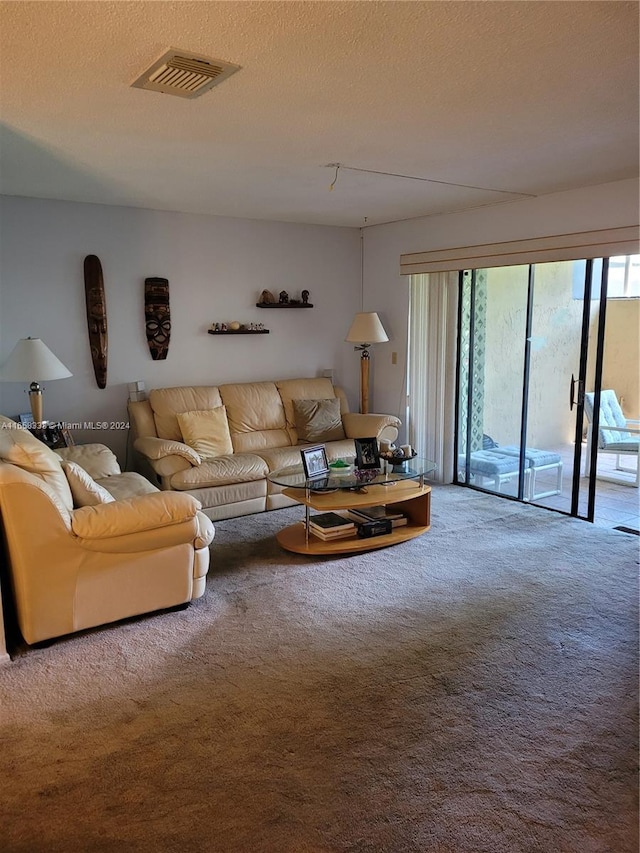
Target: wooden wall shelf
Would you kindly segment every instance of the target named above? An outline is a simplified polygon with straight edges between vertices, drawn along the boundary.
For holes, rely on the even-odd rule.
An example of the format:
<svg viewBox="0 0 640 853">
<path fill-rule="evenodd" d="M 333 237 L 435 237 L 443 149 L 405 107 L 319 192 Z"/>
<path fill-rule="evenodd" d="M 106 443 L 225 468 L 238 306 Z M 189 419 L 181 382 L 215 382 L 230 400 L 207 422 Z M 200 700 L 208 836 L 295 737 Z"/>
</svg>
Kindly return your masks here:
<svg viewBox="0 0 640 853">
<path fill-rule="evenodd" d="M 295 309 L 314 308 L 313 304 L 309 303 L 283 303 L 276 302 L 272 303 L 256 303 L 256 307 L 260 308 L 283 309 Z"/>
<path fill-rule="evenodd" d="M 246 335 L 269 334 L 271 330 L 265 329 L 261 330 L 230 330 L 220 331 L 208 330 L 208 334 L 213 335 Z"/>
</svg>

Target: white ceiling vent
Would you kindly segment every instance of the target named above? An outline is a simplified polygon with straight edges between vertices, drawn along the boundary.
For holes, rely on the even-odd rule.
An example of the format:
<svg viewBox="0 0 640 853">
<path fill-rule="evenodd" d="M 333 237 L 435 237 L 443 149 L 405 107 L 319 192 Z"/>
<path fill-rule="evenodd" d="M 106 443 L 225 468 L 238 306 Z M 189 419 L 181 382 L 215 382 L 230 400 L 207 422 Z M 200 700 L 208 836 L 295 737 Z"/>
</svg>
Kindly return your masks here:
<svg viewBox="0 0 640 853">
<path fill-rule="evenodd" d="M 151 90 L 186 98 L 198 97 L 240 69 L 240 66 L 220 60 L 202 56 L 179 49 L 170 49 L 165 53 L 131 84 L 134 87 Z"/>
</svg>

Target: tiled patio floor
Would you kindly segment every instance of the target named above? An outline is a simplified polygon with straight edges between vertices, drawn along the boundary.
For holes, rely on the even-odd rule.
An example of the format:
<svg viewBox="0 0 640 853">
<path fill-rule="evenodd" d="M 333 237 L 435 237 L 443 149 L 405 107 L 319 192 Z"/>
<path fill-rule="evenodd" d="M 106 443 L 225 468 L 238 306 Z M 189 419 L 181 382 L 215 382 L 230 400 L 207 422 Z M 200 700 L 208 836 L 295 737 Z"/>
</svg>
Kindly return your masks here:
<svg viewBox="0 0 640 853">
<path fill-rule="evenodd" d="M 594 523 L 599 526 L 611 528 L 621 526 L 640 531 L 640 490 L 630 485 L 614 483 L 597 479 Z M 573 443 L 555 448 L 553 452 L 558 453 L 563 461 L 562 493 L 533 501 L 533 504 L 570 513 L 574 447 Z M 555 489 L 557 481 L 557 470 L 540 471 L 536 478 L 536 494 Z M 611 455 L 603 455 L 598 461 L 598 471 L 603 474 L 614 471 L 615 457 Z M 580 513 L 586 516 L 588 480 L 581 476 Z M 517 490 L 517 477 L 515 479 L 502 485 L 501 493 L 515 495 Z M 586 443 L 582 449 L 582 468 L 583 472 L 586 449 Z M 489 487 L 489 482 L 485 481 L 484 488 Z M 634 478 L 630 475 L 626 475 L 630 481 Z"/>
<path fill-rule="evenodd" d="M 609 528 L 620 526 L 628 527 L 636 530 L 640 529 L 640 498 L 639 489 L 624 483 L 613 483 L 596 478 L 596 491 L 594 524 Z M 540 505 L 569 511 L 571 495 L 571 476 L 573 469 L 574 445 L 570 444 L 557 449 L 563 460 L 566 475 L 563 479 L 563 489 L 561 495 L 550 497 L 536 503 Z M 605 475 L 615 472 L 615 456 L 607 454 L 598 457 L 598 472 Z M 581 477 L 580 509 L 586 515 L 588 483 L 587 477 Z M 582 472 L 586 453 L 586 443 L 582 449 Z M 632 475 L 617 474 L 631 482 L 635 479 Z M 625 462 L 630 468 L 633 464 L 633 460 Z"/>
</svg>

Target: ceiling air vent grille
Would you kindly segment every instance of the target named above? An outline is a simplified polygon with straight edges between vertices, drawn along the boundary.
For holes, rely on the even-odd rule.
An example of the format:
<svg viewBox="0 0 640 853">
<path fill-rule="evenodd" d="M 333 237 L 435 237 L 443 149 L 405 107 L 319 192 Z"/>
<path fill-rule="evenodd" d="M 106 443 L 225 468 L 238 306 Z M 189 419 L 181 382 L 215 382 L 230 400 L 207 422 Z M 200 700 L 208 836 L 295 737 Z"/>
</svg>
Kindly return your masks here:
<svg viewBox="0 0 640 853">
<path fill-rule="evenodd" d="M 241 67 L 237 65 L 176 49 L 171 49 L 164 54 L 148 69 L 133 82 L 132 86 L 187 98 L 196 98 L 228 77 Z"/>
</svg>

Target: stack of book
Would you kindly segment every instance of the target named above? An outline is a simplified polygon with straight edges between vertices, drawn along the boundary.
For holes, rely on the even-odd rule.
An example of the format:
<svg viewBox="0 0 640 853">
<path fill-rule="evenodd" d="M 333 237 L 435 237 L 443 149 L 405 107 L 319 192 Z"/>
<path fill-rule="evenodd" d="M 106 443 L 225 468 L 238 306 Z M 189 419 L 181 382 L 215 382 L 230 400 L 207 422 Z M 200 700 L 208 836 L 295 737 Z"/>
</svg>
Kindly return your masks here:
<svg viewBox="0 0 640 853">
<path fill-rule="evenodd" d="M 348 510 L 348 516 L 356 523 L 360 524 L 373 521 L 390 520 L 392 527 L 406 525 L 408 521 L 407 517 L 400 511 L 394 511 L 392 507 L 388 507 L 383 505 L 372 506 Z"/>
<path fill-rule="evenodd" d="M 310 517 L 309 528 L 311 533 L 322 540 L 331 540 L 353 535 L 356 529 L 355 522 L 342 515 L 335 512 L 328 512 L 317 514 Z"/>
</svg>

